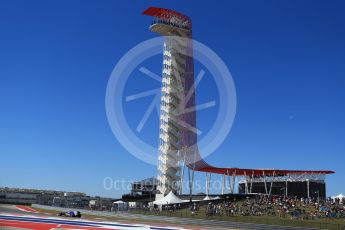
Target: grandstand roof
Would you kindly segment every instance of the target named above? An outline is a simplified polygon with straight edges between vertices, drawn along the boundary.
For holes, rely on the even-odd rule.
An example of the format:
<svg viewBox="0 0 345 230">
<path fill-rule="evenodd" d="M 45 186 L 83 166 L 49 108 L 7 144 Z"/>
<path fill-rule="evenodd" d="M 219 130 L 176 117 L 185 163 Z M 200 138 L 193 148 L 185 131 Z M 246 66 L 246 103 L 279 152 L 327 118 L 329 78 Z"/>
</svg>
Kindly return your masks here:
<svg viewBox="0 0 345 230">
<path fill-rule="evenodd" d="M 334 171 L 326 170 L 293 170 L 271 169 L 255 169 L 233 168 L 223 168 L 215 167 L 208 165 L 205 161 L 206 165 L 202 164 L 199 163 L 199 167 L 195 167 L 194 169 L 195 171 L 208 172 L 212 173 L 229 175 L 242 176 L 244 175 L 249 176 L 264 176 L 262 175 L 269 176 L 283 176 L 295 174 L 331 174 L 335 173 Z M 198 166 L 198 162 L 194 165 Z M 201 166 L 204 165 L 204 167 Z"/>
</svg>

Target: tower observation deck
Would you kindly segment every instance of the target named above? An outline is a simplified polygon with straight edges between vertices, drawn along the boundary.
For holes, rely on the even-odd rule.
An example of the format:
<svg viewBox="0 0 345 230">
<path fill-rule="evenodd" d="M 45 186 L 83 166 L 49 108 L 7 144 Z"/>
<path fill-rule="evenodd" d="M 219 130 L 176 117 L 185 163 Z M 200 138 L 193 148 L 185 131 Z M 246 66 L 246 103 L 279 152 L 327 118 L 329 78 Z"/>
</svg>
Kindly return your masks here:
<svg viewBox="0 0 345 230">
<path fill-rule="evenodd" d="M 236 176 L 243 177 L 246 182 L 259 177 L 269 177 L 274 178 L 278 176 L 288 177 L 290 175 L 296 176 L 301 175 L 323 175 L 333 173 L 333 171 L 290 170 L 258 169 L 220 168 L 209 165 L 201 158 L 197 145 L 196 118 L 196 111 L 187 109 L 195 106 L 194 73 L 192 34 L 192 23 L 189 17 L 175 11 L 167 9 L 150 7 L 142 13 L 155 18 L 149 27 L 151 31 L 164 36 L 163 55 L 162 81 L 160 109 L 159 143 L 158 154 L 158 184 L 157 189 L 162 197 L 171 191 L 175 193 L 182 193 L 182 183 L 184 170 L 184 166 L 188 166 L 189 178 L 189 185 L 190 193 L 192 193 L 193 179 L 193 175 L 194 171 L 200 171 L 210 173 L 222 174 L 233 178 L 233 183 Z M 233 191 L 234 185 L 231 186 Z"/>
</svg>

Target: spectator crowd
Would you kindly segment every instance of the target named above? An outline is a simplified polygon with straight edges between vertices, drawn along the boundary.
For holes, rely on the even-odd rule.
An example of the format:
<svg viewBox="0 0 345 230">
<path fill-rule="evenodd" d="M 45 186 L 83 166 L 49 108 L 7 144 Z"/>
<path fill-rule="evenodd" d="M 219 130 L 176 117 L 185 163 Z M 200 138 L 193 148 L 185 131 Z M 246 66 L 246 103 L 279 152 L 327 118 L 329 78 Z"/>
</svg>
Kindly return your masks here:
<svg viewBox="0 0 345 230">
<path fill-rule="evenodd" d="M 207 204 L 205 208 L 205 216 L 232 216 L 236 215 L 249 216 L 278 216 L 282 218 L 301 219 L 331 218 L 345 218 L 345 198 L 341 199 L 333 199 L 329 198 L 325 200 L 320 200 L 316 198 L 279 197 L 262 195 L 254 198 L 247 197 L 245 200 L 236 202 L 237 201 L 214 201 Z M 198 212 L 198 207 L 192 204 L 191 208 L 192 214 Z"/>
</svg>

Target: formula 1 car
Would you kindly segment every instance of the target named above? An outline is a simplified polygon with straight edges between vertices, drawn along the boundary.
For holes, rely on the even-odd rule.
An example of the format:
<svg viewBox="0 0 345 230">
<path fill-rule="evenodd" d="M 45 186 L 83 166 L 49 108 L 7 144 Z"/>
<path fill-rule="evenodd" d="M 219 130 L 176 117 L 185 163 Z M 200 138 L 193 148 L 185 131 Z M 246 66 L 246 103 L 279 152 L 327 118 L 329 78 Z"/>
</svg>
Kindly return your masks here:
<svg viewBox="0 0 345 230">
<path fill-rule="evenodd" d="M 80 218 L 81 217 L 81 213 L 78 211 L 70 211 L 66 212 L 61 212 L 57 215 L 60 216 L 72 217 L 76 217 Z"/>
</svg>

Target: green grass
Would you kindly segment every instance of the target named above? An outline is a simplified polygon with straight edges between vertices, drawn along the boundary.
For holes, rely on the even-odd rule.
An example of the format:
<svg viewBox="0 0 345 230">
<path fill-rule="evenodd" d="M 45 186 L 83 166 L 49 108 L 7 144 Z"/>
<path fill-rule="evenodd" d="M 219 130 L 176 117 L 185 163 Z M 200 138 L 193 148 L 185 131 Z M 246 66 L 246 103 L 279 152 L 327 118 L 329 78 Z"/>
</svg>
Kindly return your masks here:
<svg viewBox="0 0 345 230">
<path fill-rule="evenodd" d="M 334 219 L 328 218 L 330 219 L 323 218 L 312 220 L 307 220 L 295 219 L 293 220 L 289 218 L 281 218 L 277 216 L 243 216 L 239 215 L 233 216 L 213 216 L 209 217 L 205 215 L 205 210 L 201 208 L 196 214 L 197 215 L 192 215 L 188 209 L 178 210 L 174 212 L 168 211 L 163 211 L 156 214 L 148 212 L 142 211 L 132 211 L 132 213 L 144 214 L 149 215 L 156 215 L 178 217 L 205 219 L 226 221 L 239 222 L 261 224 L 278 225 L 287 226 L 304 227 L 322 229 L 326 229 L 345 230 L 345 223 L 344 219 Z"/>
</svg>

